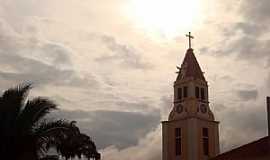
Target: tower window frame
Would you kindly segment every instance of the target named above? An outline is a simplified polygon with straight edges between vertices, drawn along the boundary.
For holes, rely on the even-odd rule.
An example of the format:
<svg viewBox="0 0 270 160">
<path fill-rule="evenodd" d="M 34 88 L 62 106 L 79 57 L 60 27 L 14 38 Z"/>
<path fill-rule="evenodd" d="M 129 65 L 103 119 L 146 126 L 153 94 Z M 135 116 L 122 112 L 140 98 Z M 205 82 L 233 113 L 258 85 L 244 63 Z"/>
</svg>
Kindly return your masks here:
<svg viewBox="0 0 270 160">
<path fill-rule="evenodd" d="M 175 128 L 175 154 L 176 156 L 180 156 L 182 153 L 182 142 L 181 135 L 182 137 L 182 132 L 181 128 Z"/>
<path fill-rule="evenodd" d="M 200 97 L 200 88 L 196 86 L 195 89 L 195 97 L 199 99 Z"/>
<path fill-rule="evenodd" d="M 183 93 L 184 92 L 183 94 L 184 98 L 188 97 L 188 87 L 186 86 L 185 85 L 183 91 L 184 89 Z"/>
<path fill-rule="evenodd" d="M 182 98 L 182 88 L 178 88 L 177 91 L 177 96 L 179 97 L 177 97 L 180 101 Z"/>
<path fill-rule="evenodd" d="M 203 88 L 201 88 L 201 99 L 204 100 L 206 99 L 205 94 L 205 89 Z"/>
<path fill-rule="evenodd" d="M 202 128 L 202 141 L 203 149 L 203 153 L 205 156 L 209 156 L 209 129 L 207 128 Z"/>
</svg>

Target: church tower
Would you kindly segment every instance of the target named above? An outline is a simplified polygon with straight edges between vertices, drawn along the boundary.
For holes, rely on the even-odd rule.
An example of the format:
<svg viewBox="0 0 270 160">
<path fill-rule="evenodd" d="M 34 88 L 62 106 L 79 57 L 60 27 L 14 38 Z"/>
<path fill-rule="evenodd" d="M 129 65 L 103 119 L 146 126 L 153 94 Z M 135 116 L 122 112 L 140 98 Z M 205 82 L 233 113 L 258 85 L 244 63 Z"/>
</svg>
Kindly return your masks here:
<svg viewBox="0 0 270 160">
<path fill-rule="evenodd" d="M 219 122 L 215 121 L 214 116 L 209 106 L 208 93 L 208 85 L 203 73 L 198 63 L 191 47 L 190 40 L 191 37 L 189 33 L 189 48 L 186 53 L 181 68 L 177 67 L 179 70 L 178 75 L 174 84 L 174 99 L 173 106 L 168 118 L 168 121 L 162 121 L 162 160 L 206 160 L 219 154 L 219 132 L 218 126 Z"/>
</svg>

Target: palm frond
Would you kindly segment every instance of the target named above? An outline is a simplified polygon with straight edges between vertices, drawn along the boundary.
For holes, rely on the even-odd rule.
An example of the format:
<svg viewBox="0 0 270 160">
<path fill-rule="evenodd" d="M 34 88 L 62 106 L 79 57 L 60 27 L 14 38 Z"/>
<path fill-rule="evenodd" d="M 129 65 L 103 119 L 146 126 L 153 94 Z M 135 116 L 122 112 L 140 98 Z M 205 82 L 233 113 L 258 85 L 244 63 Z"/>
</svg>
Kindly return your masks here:
<svg viewBox="0 0 270 160">
<path fill-rule="evenodd" d="M 77 127 L 68 121 L 66 120 L 59 120 L 55 121 L 51 121 L 51 122 L 44 121 L 39 124 L 38 127 L 34 128 L 34 130 L 35 134 L 40 135 L 45 135 L 49 133 L 60 132 L 71 131 L 75 133 L 75 132 L 79 132 L 79 131 L 78 127 Z"/>
<path fill-rule="evenodd" d="M 31 88 L 31 84 L 29 83 L 25 83 L 23 84 L 16 86 L 18 87 L 11 88 L 5 91 L 4 92 L 0 99 L 0 103 L 1 121 L 0 120 L 1 128 L 1 142 L 5 144 L 4 148 L 8 148 L 8 146 L 13 146 L 11 145 L 17 141 L 12 138 L 12 137 L 16 137 L 15 135 L 17 134 L 16 129 L 17 125 L 16 123 L 18 116 L 20 113 L 24 105 L 26 97 L 27 97 L 28 93 Z"/>
<path fill-rule="evenodd" d="M 75 126 L 69 122 L 65 120 L 58 120 L 56 121 L 49 122 L 45 121 L 41 122 L 37 127 L 33 129 L 33 134 L 37 135 L 39 137 L 38 146 L 41 146 L 40 150 L 46 150 L 50 147 L 52 146 L 56 146 L 62 142 L 60 141 L 72 134 L 79 134 L 79 128 Z M 45 146 L 41 145 L 44 144 L 45 144 Z"/>
<path fill-rule="evenodd" d="M 28 96 L 28 93 L 31 88 L 31 84 L 30 83 L 27 83 L 19 85 L 17 87 L 11 88 L 5 91 L 4 92 L 1 98 L 1 101 L 0 110 L 4 112 L 13 113 L 15 117 L 19 114 L 23 107 L 27 96 Z"/>
<path fill-rule="evenodd" d="M 35 123 L 36 123 L 46 116 L 51 111 L 57 109 L 57 107 L 55 103 L 51 101 L 46 98 L 39 97 L 32 100 L 29 100 L 26 104 L 23 110 L 20 115 L 18 121 L 19 126 L 20 124 L 20 131 L 26 131 L 31 130 L 34 125 L 35 127 Z"/>
</svg>

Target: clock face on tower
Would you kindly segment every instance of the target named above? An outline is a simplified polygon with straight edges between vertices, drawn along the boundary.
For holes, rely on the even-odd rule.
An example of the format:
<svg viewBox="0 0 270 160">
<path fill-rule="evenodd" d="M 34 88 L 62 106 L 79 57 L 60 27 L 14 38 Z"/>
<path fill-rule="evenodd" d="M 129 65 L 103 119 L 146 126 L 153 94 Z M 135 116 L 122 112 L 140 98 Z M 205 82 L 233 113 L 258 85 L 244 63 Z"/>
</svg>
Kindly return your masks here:
<svg viewBox="0 0 270 160">
<path fill-rule="evenodd" d="M 176 107 L 176 112 L 178 113 L 182 113 L 183 111 L 183 106 L 180 104 L 179 103 Z"/>
<path fill-rule="evenodd" d="M 201 104 L 200 106 L 200 110 L 202 113 L 206 113 L 207 112 L 207 108 L 205 104 Z"/>
</svg>

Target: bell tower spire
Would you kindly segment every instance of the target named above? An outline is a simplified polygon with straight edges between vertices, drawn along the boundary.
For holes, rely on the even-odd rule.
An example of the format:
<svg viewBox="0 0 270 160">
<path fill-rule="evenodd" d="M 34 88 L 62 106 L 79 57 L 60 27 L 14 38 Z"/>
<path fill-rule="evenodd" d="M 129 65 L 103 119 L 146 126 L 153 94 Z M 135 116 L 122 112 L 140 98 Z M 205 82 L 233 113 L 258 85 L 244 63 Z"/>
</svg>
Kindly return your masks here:
<svg viewBox="0 0 270 160">
<path fill-rule="evenodd" d="M 186 52 L 184 59 L 180 67 L 177 67 L 179 70 L 176 80 L 174 83 L 174 97 L 173 106 L 167 121 L 162 121 L 162 136 L 163 160 L 206 160 L 211 157 L 216 156 L 219 152 L 219 139 L 218 126 L 219 122 L 215 121 L 214 115 L 209 105 L 208 90 L 208 85 L 203 73 L 191 47 L 191 38 L 193 38 L 190 33 L 187 35 L 189 38 L 189 47 Z"/>
<path fill-rule="evenodd" d="M 193 52 L 193 49 L 189 48 L 186 53 L 185 56 L 185 57 L 181 65 L 181 67 L 177 67 L 179 70 L 177 78 L 177 82 L 178 81 L 186 79 L 198 79 L 204 81 L 206 81 L 202 71 L 198 62 Z"/>
</svg>

